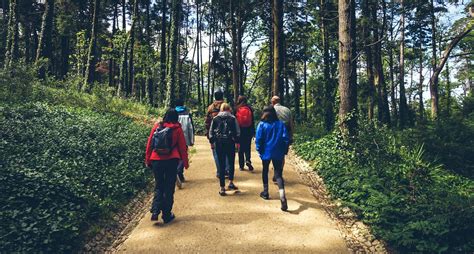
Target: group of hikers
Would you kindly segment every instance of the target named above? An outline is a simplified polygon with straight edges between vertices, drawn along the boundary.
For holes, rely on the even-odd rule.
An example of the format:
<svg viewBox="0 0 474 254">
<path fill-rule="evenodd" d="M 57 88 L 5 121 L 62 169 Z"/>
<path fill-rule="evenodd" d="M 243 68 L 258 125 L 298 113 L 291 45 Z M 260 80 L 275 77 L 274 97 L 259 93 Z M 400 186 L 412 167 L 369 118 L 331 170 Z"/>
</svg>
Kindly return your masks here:
<svg viewBox="0 0 474 254">
<path fill-rule="evenodd" d="M 235 166 L 235 153 L 238 152 L 239 168 L 242 172 L 246 165 L 249 171 L 254 170 L 251 160 L 251 144 L 254 136 L 256 148 L 262 162 L 263 169 L 262 174 L 263 190 L 259 196 L 266 200 L 270 199 L 268 187 L 268 178 L 270 161 L 273 165 L 274 171 L 273 182 L 278 185 L 282 211 L 287 211 L 288 208 L 283 176 L 283 169 L 285 162 L 285 157 L 292 142 L 294 126 L 291 111 L 280 104 L 280 99 L 277 95 L 271 98 L 271 105 L 264 107 L 260 121 L 256 129 L 253 108 L 248 104 L 246 96 L 239 96 L 234 109 L 224 101 L 224 92 L 219 88 L 214 94 L 214 102 L 208 107 L 205 121 L 206 129 L 206 135 L 209 141 L 216 166 L 216 176 L 219 180 L 220 187 L 219 194 L 226 197 L 226 190 L 239 190 L 234 182 Z M 168 223 L 174 220 L 175 216 L 172 212 L 174 198 L 175 184 L 180 188 L 185 180 L 184 169 L 189 169 L 188 147 L 194 145 L 194 126 L 191 113 L 184 105 L 182 100 L 175 101 L 175 107 L 167 110 L 162 120 L 154 125 L 150 133 L 146 148 L 145 165 L 152 169 L 155 180 L 155 187 L 154 196 L 150 212 L 152 213 L 151 220 L 156 222 L 161 212 L 164 223 Z M 225 185 L 226 178 L 229 182 L 226 189 Z"/>
</svg>

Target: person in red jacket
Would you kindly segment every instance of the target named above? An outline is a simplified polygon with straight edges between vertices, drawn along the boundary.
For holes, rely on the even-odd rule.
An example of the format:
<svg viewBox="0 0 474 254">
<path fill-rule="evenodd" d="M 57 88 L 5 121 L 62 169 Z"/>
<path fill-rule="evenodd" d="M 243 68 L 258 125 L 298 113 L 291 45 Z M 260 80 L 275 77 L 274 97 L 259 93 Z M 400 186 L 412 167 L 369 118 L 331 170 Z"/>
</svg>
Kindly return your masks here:
<svg viewBox="0 0 474 254">
<path fill-rule="evenodd" d="M 178 114 L 175 109 L 169 109 L 166 113 L 162 122 L 155 124 L 150 133 L 147 144 L 145 162 L 147 167 L 151 168 L 153 172 L 155 180 L 155 192 L 151 210 L 152 215 L 151 220 L 156 221 L 161 211 L 164 223 L 168 223 L 174 220 L 175 216 L 172 212 L 177 171 L 178 161 L 182 160 L 186 169 L 189 169 L 189 164 L 186 143 L 182 128 L 178 120 Z M 172 132 L 171 151 L 167 154 L 160 154 L 152 149 L 152 143 L 154 132 L 159 127 L 166 127 L 170 128 Z"/>
</svg>

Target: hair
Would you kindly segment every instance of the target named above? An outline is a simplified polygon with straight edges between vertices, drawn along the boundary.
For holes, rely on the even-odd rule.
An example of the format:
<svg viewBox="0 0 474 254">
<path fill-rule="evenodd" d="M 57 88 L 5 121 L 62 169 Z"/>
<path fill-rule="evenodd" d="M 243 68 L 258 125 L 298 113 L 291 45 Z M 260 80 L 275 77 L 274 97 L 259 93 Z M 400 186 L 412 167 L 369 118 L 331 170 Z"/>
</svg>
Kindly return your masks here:
<svg viewBox="0 0 474 254">
<path fill-rule="evenodd" d="M 179 117 L 177 111 L 173 108 L 171 108 L 167 110 L 163 118 L 162 124 L 163 123 L 177 123 Z"/>
<path fill-rule="evenodd" d="M 223 100 L 223 95 L 224 97 L 223 91 L 220 89 L 219 89 L 215 91 L 214 94 L 214 99 L 217 100 Z"/>
<path fill-rule="evenodd" d="M 237 100 L 236 107 L 237 108 L 238 108 L 247 104 L 247 97 L 242 95 L 240 95 Z"/>
<path fill-rule="evenodd" d="M 222 112 L 225 111 L 232 111 L 232 110 L 231 106 L 227 103 L 222 103 L 220 107 L 220 111 Z"/>
<path fill-rule="evenodd" d="M 265 106 L 262 113 L 261 121 L 270 122 L 274 122 L 278 120 L 278 118 L 274 107 L 270 105 L 271 106 Z"/>
<path fill-rule="evenodd" d="M 278 103 L 280 103 L 280 97 L 276 96 L 273 96 L 271 99 L 271 103 L 274 105 Z"/>
<path fill-rule="evenodd" d="M 180 99 L 176 99 L 174 104 L 176 105 L 174 106 L 184 106 L 184 100 L 179 98 Z"/>
</svg>

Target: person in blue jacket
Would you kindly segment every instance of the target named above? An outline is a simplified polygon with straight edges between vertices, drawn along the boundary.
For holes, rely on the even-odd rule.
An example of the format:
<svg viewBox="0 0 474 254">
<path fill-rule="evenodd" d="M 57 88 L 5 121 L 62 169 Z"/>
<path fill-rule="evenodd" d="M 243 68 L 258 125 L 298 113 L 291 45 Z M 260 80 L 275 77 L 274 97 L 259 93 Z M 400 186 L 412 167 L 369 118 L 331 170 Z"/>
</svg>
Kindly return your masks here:
<svg viewBox="0 0 474 254">
<path fill-rule="evenodd" d="M 290 138 L 289 137 L 288 131 L 284 123 L 278 119 L 274 106 L 266 106 L 263 111 L 260 123 L 258 124 L 256 134 L 256 148 L 262 161 L 263 166 L 262 177 L 264 190 L 260 193 L 260 197 L 266 200 L 270 199 L 268 189 L 268 176 L 270 161 L 273 164 L 277 182 L 279 188 L 279 192 L 281 203 L 281 210 L 285 211 L 288 209 L 284 186 L 284 180 L 282 176 L 283 170 L 283 163 L 285 155 L 288 150 Z"/>
</svg>

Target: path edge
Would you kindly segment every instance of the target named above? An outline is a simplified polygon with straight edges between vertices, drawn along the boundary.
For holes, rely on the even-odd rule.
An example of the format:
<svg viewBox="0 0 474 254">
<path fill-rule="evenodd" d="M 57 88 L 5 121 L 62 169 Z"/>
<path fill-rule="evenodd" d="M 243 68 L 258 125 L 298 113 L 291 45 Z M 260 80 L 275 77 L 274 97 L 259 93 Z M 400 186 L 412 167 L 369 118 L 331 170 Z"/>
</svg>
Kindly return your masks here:
<svg viewBox="0 0 474 254">
<path fill-rule="evenodd" d="M 311 192 L 316 199 L 322 206 L 325 212 L 337 227 L 342 237 L 344 238 L 346 245 L 350 252 L 355 253 L 390 253 L 387 249 L 386 244 L 384 241 L 373 236 L 369 226 L 357 219 L 356 214 L 348 207 L 343 206 L 341 201 L 332 199 L 325 185 L 324 181 L 313 168 L 311 164 L 298 156 L 293 149 L 289 149 L 288 157 L 300 177 L 309 188 Z"/>
</svg>

